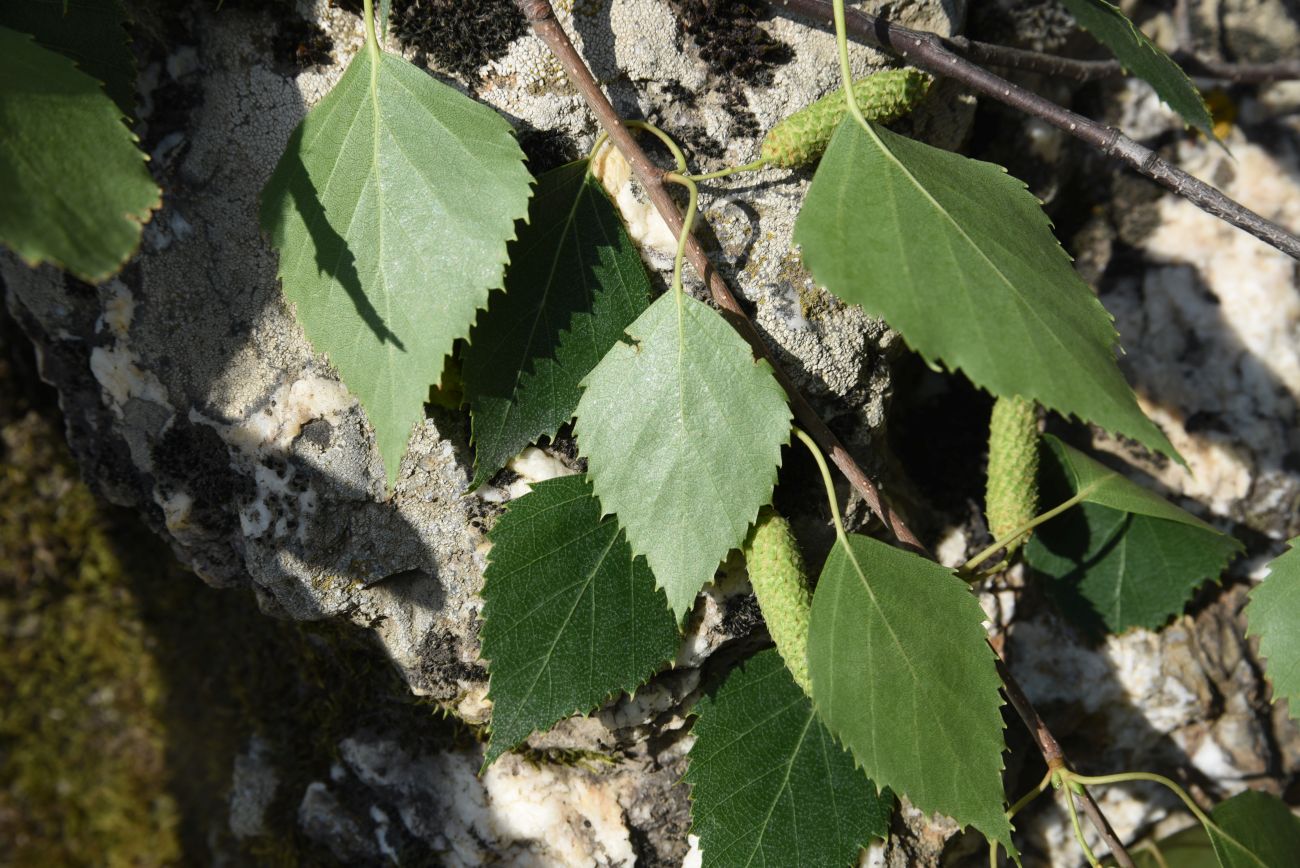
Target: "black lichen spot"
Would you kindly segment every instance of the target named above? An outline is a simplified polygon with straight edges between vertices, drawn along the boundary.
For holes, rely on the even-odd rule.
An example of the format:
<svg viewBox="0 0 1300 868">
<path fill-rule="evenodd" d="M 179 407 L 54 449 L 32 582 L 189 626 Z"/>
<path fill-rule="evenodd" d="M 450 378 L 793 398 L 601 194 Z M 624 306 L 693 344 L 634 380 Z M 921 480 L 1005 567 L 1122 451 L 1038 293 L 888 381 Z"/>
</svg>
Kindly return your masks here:
<svg viewBox="0 0 1300 868">
<path fill-rule="evenodd" d="M 176 420 L 152 451 L 155 474 L 167 483 L 178 486 L 192 497 L 197 508 L 204 510 L 220 510 L 228 506 L 235 497 L 249 492 L 239 490 L 237 479 L 242 479 L 231 472 L 229 453 L 225 443 L 214 430 L 206 426 L 192 424 L 184 420 Z"/>
<path fill-rule="evenodd" d="M 789 45 L 776 39 L 759 26 L 759 22 L 769 15 L 768 3 L 764 0 L 670 0 L 678 15 L 679 25 L 684 33 L 690 36 L 700 51 L 700 56 L 715 74 L 724 78 L 739 79 L 754 85 L 771 84 L 773 67 L 788 63 L 795 55 Z"/>
<path fill-rule="evenodd" d="M 393 0 L 390 23 L 390 31 L 403 46 L 422 52 L 439 68 L 471 80 L 476 80 L 478 69 L 485 63 L 503 56 L 512 42 L 527 32 L 527 24 L 512 0 Z"/>
</svg>

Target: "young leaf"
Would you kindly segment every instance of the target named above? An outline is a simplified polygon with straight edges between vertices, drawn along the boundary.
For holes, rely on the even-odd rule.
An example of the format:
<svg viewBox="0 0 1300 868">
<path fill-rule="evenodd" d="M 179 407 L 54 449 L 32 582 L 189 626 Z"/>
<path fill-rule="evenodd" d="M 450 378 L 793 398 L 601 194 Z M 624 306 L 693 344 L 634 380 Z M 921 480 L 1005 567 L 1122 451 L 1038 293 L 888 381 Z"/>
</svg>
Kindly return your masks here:
<svg viewBox="0 0 1300 868">
<path fill-rule="evenodd" d="M 1262 792 L 1246 790 L 1216 806 L 1210 814 L 1214 824 L 1207 831 L 1221 868 L 1300 868 L 1300 821 L 1283 801 Z"/>
<path fill-rule="evenodd" d="M 1084 502 L 1041 527 L 1026 548 L 1026 560 L 1036 571 L 1049 578 L 1048 590 L 1066 615 L 1093 632 L 1118 633 L 1135 626 L 1156 629 L 1181 610 L 1198 586 L 1218 576 L 1242 544 L 1051 436 L 1045 438 L 1045 487 L 1051 494 L 1044 504 L 1052 506 L 1073 494 L 1085 492 Z"/>
<path fill-rule="evenodd" d="M 1062 0 L 1081 26 L 1107 47 L 1127 69 L 1151 85 L 1162 100 L 1182 116 L 1185 121 L 1214 141 L 1213 121 L 1199 92 L 1183 70 L 1128 19 L 1117 6 L 1103 0 Z"/>
<path fill-rule="evenodd" d="M 703 698 L 696 707 L 695 740 L 684 780 L 692 787 L 692 831 L 699 835 L 704 868 L 726 868 L 762 865 L 839 868 L 856 864 L 858 853 L 872 839 L 886 836 L 893 797 L 888 790 L 882 792 L 856 768 L 851 756 L 835 743 L 774 649 L 760 653 L 732 672 L 712 697 Z"/>
<path fill-rule="evenodd" d="M 41 46 L 64 55 L 73 61 L 80 70 L 103 84 L 106 92 L 126 116 L 134 113 L 136 68 L 125 28 L 126 18 L 117 0 L 22 0 L 18 2 L 0 3 L 0 26 L 32 35 Z"/>
<path fill-rule="evenodd" d="M 0 26 L 0 156 L 0 239 L 32 266 L 49 261 L 91 283 L 103 281 L 116 272 L 139 245 L 143 224 L 161 203 L 159 189 L 146 169 L 146 158 L 121 119 L 121 111 L 92 77 L 78 70 L 70 59 L 38 45 L 30 36 Z"/>
<path fill-rule="evenodd" d="M 551 435 L 572 417 L 580 396 L 579 384 L 648 304 L 651 286 L 636 248 L 599 182 L 589 176 L 585 159 L 541 175 L 530 208 L 530 220 L 509 248 L 511 264 L 506 276 L 506 292 L 495 294 L 471 334 L 470 345 L 463 358 L 463 376 L 470 401 L 475 449 L 475 488 L 487 479 L 525 446 L 542 435 Z"/>
<path fill-rule="evenodd" d="M 403 60 L 369 44 L 356 55 L 335 87 L 296 129 L 263 193 L 261 224 L 280 254 L 280 274 L 285 291 L 316 350 L 327 353 L 348 388 L 358 396 L 372 423 L 391 487 L 411 430 L 454 342 L 466 335 L 492 288 L 499 287 L 516 220 L 525 216 L 531 181 L 509 124 L 492 109 L 476 103 Z"/>
<path fill-rule="evenodd" d="M 643 558 L 634 556 L 615 520 L 601 517 L 600 506 L 584 477 L 572 476 L 542 482 L 530 493 L 512 503 L 489 536 L 493 544 L 484 578 L 481 644 L 490 669 L 489 696 L 493 702 L 491 737 L 485 763 L 570 714 L 590 711 L 618 690 L 632 691 L 674 657 L 679 639 L 675 624 Z"/>
<path fill-rule="evenodd" d="M 741 545 L 760 507 L 769 502 L 783 445 L 789 441 L 791 416 L 785 395 L 766 362 L 755 360 L 747 343 L 712 309 L 687 295 L 668 292 L 653 303 L 626 331 L 633 343 L 617 343 L 586 378 L 577 411 L 576 433 L 597 495 L 606 511 L 616 513 L 635 552 L 644 553 L 675 614 L 683 617 L 728 551 Z"/>
<path fill-rule="evenodd" d="M 970 824 L 1012 852 L 1011 826 L 1004 813 L 1001 773 L 1004 746 L 999 678 L 982 623 L 986 616 L 965 583 L 941 565 L 862 536 L 852 535 L 835 543 L 825 564 L 813 600 L 808 651 L 815 706 L 829 730 L 849 749 L 870 778 L 908 797 L 920 810 L 946 813 L 962 825 Z"/>
<path fill-rule="evenodd" d="M 1267 674 L 1273 688 L 1274 700 L 1287 699 L 1291 718 L 1300 719 L 1300 550 L 1298 538 L 1290 541 L 1290 549 L 1269 564 L 1269 576 L 1251 591 L 1245 613 L 1248 625 L 1248 635 L 1260 637 L 1260 654 L 1264 659 Z"/>
<path fill-rule="evenodd" d="M 869 133 L 850 116 L 839 127 L 815 175 L 795 227 L 794 237 L 814 278 L 839 297 L 887 320 L 925 359 L 943 361 L 995 395 L 1018 395 L 1131 437 L 1173 458 L 1178 455 L 1163 434 L 1141 411 L 1114 358 L 1115 331 L 1108 314 L 1073 269 L 1035 198 L 1002 168 L 930 147 L 873 125 Z"/>
</svg>

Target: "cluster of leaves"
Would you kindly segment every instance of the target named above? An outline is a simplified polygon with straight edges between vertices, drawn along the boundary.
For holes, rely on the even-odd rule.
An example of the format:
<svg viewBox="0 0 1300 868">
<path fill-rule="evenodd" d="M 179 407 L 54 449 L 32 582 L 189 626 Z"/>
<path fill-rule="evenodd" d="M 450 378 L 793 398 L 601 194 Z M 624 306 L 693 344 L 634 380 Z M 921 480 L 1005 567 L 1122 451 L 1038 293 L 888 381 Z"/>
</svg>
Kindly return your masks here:
<svg viewBox="0 0 1300 868">
<path fill-rule="evenodd" d="M 633 691 L 671 661 L 694 600 L 770 501 L 792 421 L 785 394 L 768 367 L 715 311 L 677 288 L 655 300 L 638 252 L 585 160 L 532 179 L 505 119 L 382 48 L 367 1 L 366 42 L 335 87 L 294 132 L 263 194 L 261 223 L 280 255 L 280 277 L 311 342 L 328 357 L 368 413 L 390 488 L 395 485 L 411 428 L 459 341 L 476 451 L 474 486 L 485 483 L 519 450 L 572 421 L 587 475 L 546 482 L 511 505 L 492 533 L 481 634 L 494 708 L 487 762 L 572 713 L 587 713 L 620 691 Z M 1001 782 L 1003 735 L 999 676 L 967 578 L 919 556 L 840 529 L 819 578 L 805 617 L 807 679 L 793 677 L 774 652 L 756 655 L 700 703 L 689 775 L 706 864 L 848 864 L 867 839 L 885 834 L 893 790 L 926 811 L 942 811 L 1014 852 Z M 832 294 L 890 322 L 916 351 L 998 396 L 1036 402 L 1180 458 L 1162 432 L 1143 414 L 1114 360 L 1117 336 L 1109 315 L 1075 272 L 1033 195 L 1001 168 L 933 148 L 846 113 L 841 113 L 794 228 L 807 268 Z M 126 96 L 116 41 L 62 39 L 6 8 L 0 29 L 0 112 L 11 131 L 0 150 L 6 193 L 27 210 L 4 208 L 0 237 L 31 262 L 52 261 L 87 279 L 103 279 L 131 252 L 158 193 L 110 95 Z M 1025 551 L 1057 597 L 1111 631 L 1165 623 L 1204 579 L 1215 577 L 1239 546 L 1210 527 L 1059 441 L 1048 439 L 1043 485 L 1078 505 L 1042 530 Z M 1067 0 L 1081 22 L 1198 128 L 1209 129 L 1203 105 L 1183 73 L 1104 0 Z M 1252 599 L 1249 613 L 1281 695 L 1300 695 L 1300 646 L 1288 628 L 1300 618 L 1300 568 L 1290 553 Z M 51 169 L 40 152 L 75 123 L 94 162 Z M 69 185 L 94 175 L 85 206 L 68 215 Z M 104 0 L 92 6 L 120 27 L 116 5 Z"/>
</svg>

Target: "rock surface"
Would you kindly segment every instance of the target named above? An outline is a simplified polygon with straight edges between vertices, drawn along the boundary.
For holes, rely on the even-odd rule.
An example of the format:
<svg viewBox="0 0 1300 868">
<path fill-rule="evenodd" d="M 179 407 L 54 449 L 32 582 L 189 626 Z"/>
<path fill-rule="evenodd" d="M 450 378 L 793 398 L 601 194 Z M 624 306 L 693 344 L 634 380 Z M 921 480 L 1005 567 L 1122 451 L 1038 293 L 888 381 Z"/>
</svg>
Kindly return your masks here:
<svg viewBox="0 0 1300 868">
<path fill-rule="evenodd" d="M 371 630 L 412 688 L 473 725 L 490 717 L 476 635 L 486 530 L 518 484 L 467 496 L 470 446 L 464 417 L 435 407 L 414 434 L 390 499 L 364 413 L 304 338 L 276 285 L 274 255 L 257 232 L 257 196 L 295 125 L 332 85 L 361 41 L 361 23 L 351 11 L 317 3 L 192 5 L 170 14 L 168 47 L 142 42 L 141 135 L 167 200 L 147 229 L 141 254 L 120 277 L 96 289 L 3 260 L 7 304 L 39 348 L 44 376 L 60 389 L 70 442 L 84 470 L 105 497 L 138 510 L 207 583 L 253 589 L 265 613 L 297 620 L 345 618 Z M 1249 784 L 1285 790 L 1300 767 L 1300 733 L 1267 703 L 1258 660 L 1241 636 L 1243 587 L 1296 529 L 1300 476 L 1295 414 L 1300 395 L 1295 264 L 1172 197 L 1146 190 L 1081 223 L 1076 241 L 1081 266 L 1117 317 L 1131 373 L 1149 410 L 1188 458 L 1192 474 L 1099 439 L 1099 445 L 1136 458 L 1162 488 L 1225 527 L 1247 533 L 1251 558 L 1233 572 L 1233 586 L 1159 634 L 1138 630 L 1090 647 L 1037 601 L 987 596 L 1018 675 L 1085 770 L 1191 770 L 1202 795 L 1220 797 Z M 713 654 L 752 633 L 758 620 L 742 576 L 703 595 L 677 665 L 636 695 L 532 739 L 529 758 L 507 756 L 478 778 L 479 749 L 415 749 L 386 732 L 355 731 L 338 744 L 338 761 L 295 796 L 300 829 L 346 864 L 389 863 L 400 853 L 433 853 L 448 865 L 690 864 L 687 794 L 679 781 L 690 739 L 685 710 Z M 623 115 L 651 119 L 682 141 L 701 172 L 751 160 L 768 126 L 833 87 L 837 76 L 833 39 L 786 17 L 755 21 L 690 0 L 579 0 L 558 4 L 562 21 Z M 802 388 L 868 463 L 883 444 L 895 335 L 812 285 L 789 247 L 790 226 L 812 174 L 771 171 L 708 185 L 702 204 L 721 268 L 736 285 Z M 556 64 L 501 0 L 444 5 L 394 2 L 400 51 L 503 112 L 517 126 L 535 172 L 588 152 L 597 128 Z M 1232 163 L 1211 147 L 1177 137 L 1178 160 L 1285 225 L 1300 226 L 1295 91 L 1279 86 L 1243 103 Z M 874 857 L 890 865 L 976 864 L 985 857 L 949 823 L 904 810 L 895 820 L 897 838 Z M 230 832 L 254 837 L 279 778 L 263 746 L 252 742 L 236 762 Z M 659 278 L 671 267 L 671 239 L 616 164 L 603 174 Z M 1121 834 L 1166 828 L 1170 802 L 1137 788 L 1103 802 Z M 968 135 L 973 103 L 937 99 L 913 123 L 931 141 L 955 148 Z M 1024 816 L 1033 852 L 1047 864 L 1071 864 L 1067 822 L 1051 809 Z M 890 6 L 896 19 L 945 33 L 963 27 L 964 3 L 917 0 Z M 1178 135 L 1141 86 L 1123 91 L 1124 121 L 1152 141 Z M 1082 161 L 1084 175 L 1119 188 L 1112 168 Z M 853 49 L 859 71 L 882 61 L 873 51 Z M 431 15 L 450 16 L 436 32 L 416 26 Z"/>
</svg>

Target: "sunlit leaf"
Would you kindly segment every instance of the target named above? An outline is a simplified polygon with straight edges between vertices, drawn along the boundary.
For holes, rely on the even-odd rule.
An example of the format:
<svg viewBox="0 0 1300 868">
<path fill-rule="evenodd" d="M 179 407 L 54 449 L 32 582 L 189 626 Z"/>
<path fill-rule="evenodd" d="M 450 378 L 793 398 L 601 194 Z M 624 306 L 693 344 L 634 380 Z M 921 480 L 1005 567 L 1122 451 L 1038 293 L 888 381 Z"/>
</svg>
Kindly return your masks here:
<svg viewBox="0 0 1300 868">
<path fill-rule="evenodd" d="M 626 330 L 632 343 L 617 343 L 586 378 L 575 424 L 581 453 L 589 459 L 589 473 L 604 510 L 616 513 L 635 552 L 645 555 L 673 610 L 682 618 L 729 550 L 740 546 L 758 510 L 770 500 L 783 444 L 789 441 L 791 416 L 784 392 L 765 361 L 755 361 L 749 346 L 717 312 L 689 296 L 666 293 Z"/>
<path fill-rule="evenodd" d="M 945 813 L 964 826 L 969 823 L 1013 852 L 1010 823 L 1005 816 L 1001 775 L 1004 745 L 999 675 L 982 623 L 986 617 L 964 581 L 939 564 L 863 536 L 853 535 L 837 541 L 825 563 L 813 600 L 808 649 L 814 703 L 827 728 L 848 748 L 869 777 L 906 797 L 921 810 Z"/>
<path fill-rule="evenodd" d="M 509 124 L 493 110 L 475 102 L 398 57 L 370 45 L 356 55 L 337 84 L 295 131 L 263 194 L 261 223 L 280 254 L 280 274 L 286 294 L 315 349 L 327 354 L 350 391 L 358 396 L 373 426 L 391 487 L 410 433 L 455 341 L 467 335 L 490 290 L 501 286 L 507 245 L 526 210 L 531 182 Z"/>
<path fill-rule="evenodd" d="M 1289 550 L 1269 563 L 1269 576 L 1251 591 L 1245 612 L 1249 636 L 1258 636 L 1260 640 L 1260 654 L 1264 659 L 1266 674 L 1273 687 L 1274 701 L 1284 699 L 1288 702 L 1290 717 L 1300 719 L 1300 551 L 1299 538 L 1291 540 Z"/>
<path fill-rule="evenodd" d="M 943 151 L 872 125 L 869 132 L 849 117 L 841 124 L 819 166 L 795 226 L 794 237 L 814 278 L 838 297 L 888 321 L 925 358 L 964 372 L 975 384 L 999 396 L 1018 395 L 1133 438 L 1173 458 L 1177 454 L 1162 432 L 1142 413 L 1114 358 L 1116 334 L 1110 317 L 1077 274 L 1052 233 L 1047 217 L 1024 185 L 997 166 Z"/>
</svg>

